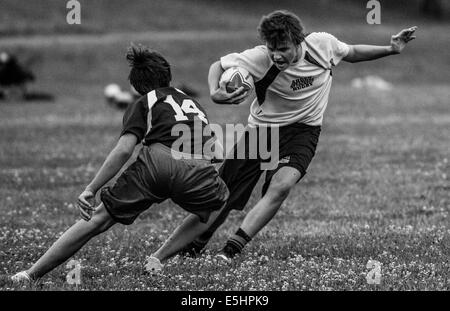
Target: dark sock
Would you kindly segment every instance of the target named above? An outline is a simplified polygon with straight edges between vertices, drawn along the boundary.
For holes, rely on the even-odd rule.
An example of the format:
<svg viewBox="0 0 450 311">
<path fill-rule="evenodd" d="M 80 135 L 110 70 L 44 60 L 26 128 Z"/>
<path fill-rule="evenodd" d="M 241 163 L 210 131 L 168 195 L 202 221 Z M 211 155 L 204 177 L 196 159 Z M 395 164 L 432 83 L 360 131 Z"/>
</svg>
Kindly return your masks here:
<svg viewBox="0 0 450 311">
<path fill-rule="evenodd" d="M 224 250 L 230 257 L 234 257 L 237 253 L 240 253 L 246 244 L 251 241 L 251 239 L 240 227 L 235 234 L 229 238 L 224 249 Z"/>
</svg>

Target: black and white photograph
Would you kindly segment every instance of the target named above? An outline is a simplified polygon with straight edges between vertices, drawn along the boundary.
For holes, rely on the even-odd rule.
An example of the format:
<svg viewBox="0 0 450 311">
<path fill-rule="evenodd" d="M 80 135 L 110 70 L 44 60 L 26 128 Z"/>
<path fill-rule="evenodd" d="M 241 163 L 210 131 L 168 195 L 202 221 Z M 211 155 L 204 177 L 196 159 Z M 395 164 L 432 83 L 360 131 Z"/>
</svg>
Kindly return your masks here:
<svg viewBox="0 0 450 311">
<path fill-rule="evenodd" d="M 126 0 L 0 0 L 0 292 L 120 292 L 179 293 L 169 302 L 181 310 L 236 310 L 245 306 L 274 311 L 276 305 L 271 293 L 300 295 L 304 292 L 450 291 L 450 0 Z"/>
</svg>

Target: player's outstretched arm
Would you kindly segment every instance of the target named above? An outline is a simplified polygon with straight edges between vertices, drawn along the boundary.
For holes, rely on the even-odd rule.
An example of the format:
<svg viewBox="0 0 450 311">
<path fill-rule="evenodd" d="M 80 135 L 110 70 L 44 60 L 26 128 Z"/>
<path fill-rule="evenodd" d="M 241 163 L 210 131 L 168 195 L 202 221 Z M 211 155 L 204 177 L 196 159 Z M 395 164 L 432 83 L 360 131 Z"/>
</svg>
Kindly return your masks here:
<svg viewBox="0 0 450 311">
<path fill-rule="evenodd" d="M 224 71 L 221 65 L 220 61 L 217 61 L 211 65 L 208 75 L 208 84 L 209 86 L 211 99 L 218 104 L 238 104 L 244 101 L 247 97 L 247 93 L 243 87 L 238 88 L 238 89 L 231 93 L 226 92 L 225 83 L 219 84 L 220 78 Z"/>
<path fill-rule="evenodd" d="M 138 138 L 134 134 L 128 133 L 120 137 L 120 138 L 116 145 L 107 157 L 96 175 L 86 188 L 80 195 L 77 202 L 80 210 L 80 214 L 82 218 L 88 221 L 90 218 L 91 211 L 93 210 L 95 194 L 102 187 L 112 178 L 117 174 L 133 153 Z"/>
<path fill-rule="evenodd" d="M 414 34 L 418 27 L 415 26 L 407 29 L 404 29 L 397 34 L 391 37 L 391 41 L 389 46 L 360 45 L 350 45 L 350 49 L 347 55 L 343 59 L 343 60 L 351 63 L 372 60 L 391 55 L 400 54 L 406 46 L 408 42 L 416 38 Z"/>
</svg>

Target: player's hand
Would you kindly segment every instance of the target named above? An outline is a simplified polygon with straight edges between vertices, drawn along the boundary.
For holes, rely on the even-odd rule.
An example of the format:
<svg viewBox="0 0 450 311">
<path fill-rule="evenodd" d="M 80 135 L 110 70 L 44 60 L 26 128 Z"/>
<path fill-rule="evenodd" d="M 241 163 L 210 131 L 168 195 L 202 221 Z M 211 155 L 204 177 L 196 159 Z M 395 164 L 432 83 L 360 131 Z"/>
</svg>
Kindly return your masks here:
<svg viewBox="0 0 450 311">
<path fill-rule="evenodd" d="M 227 82 L 223 81 L 219 84 L 219 88 L 212 93 L 211 97 L 213 101 L 219 104 L 239 104 L 243 102 L 246 98 L 248 94 L 248 93 L 243 87 L 239 87 L 238 89 L 231 93 L 227 93 L 225 85 L 226 83 Z"/>
<path fill-rule="evenodd" d="M 416 38 L 414 34 L 418 27 L 417 26 L 413 26 L 413 27 L 406 29 L 404 29 L 397 34 L 392 36 L 391 39 L 391 45 L 392 51 L 396 54 L 401 53 L 401 52 L 405 47 L 408 42 Z"/>
<path fill-rule="evenodd" d="M 79 196 L 77 201 L 77 205 L 79 209 L 80 213 L 80 215 L 85 221 L 89 221 L 91 219 L 94 209 L 95 199 L 95 195 L 92 191 L 88 190 L 84 190 Z"/>
</svg>

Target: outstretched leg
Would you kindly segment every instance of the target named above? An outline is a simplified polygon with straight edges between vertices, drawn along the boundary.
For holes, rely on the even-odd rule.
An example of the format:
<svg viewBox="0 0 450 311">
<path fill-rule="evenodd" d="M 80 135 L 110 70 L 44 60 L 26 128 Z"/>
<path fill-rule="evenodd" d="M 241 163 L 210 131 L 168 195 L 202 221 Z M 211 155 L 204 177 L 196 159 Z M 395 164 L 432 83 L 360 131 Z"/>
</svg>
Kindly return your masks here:
<svg viewBox="0 0 450 311">
<path fill-rule="evenodd" d="M 237 232 L 229 238 L 223 250 L 224 256 L 230 258 L 234 257 L 235 254 L 240 253 L 242 249 L 276 214 L 289 193 L 291 188 L 295 185 L 302 175 L 298 170 L 292 167 L 285 166 L 279 169 L 277 173 L 273 176 L 268 189 L 264 196 L 258 202 L 249 212 L 244 219 L 241 226 Z"/>
<path fill-rule="evenodd" d="M 207 223 L 200 222 L 200 218 L 193 214 L 186 217 L 181 225 L 177 227 L 174 231 L 165 242 L 152 256 L 157 258 L 162 262 L 173 256 L 182 250 L 191 242 L 196 238 L 201 235 L 212 226 L 225 207 L 225 205 L 222 209 L 212 212 L 209 219 Z"/>
<path fill-rule="evenodd" d="M 31 268 L 26 271 L 30 276 L 31 278 L 35 280 L 40 278 L 64 262 L 74 254 L 93 237 L 105 231 L 115 224 L 115 222 L 108 213 L 102 203 L 96 208 L 96 209 L 90 221 L 80 220 L 67 230 L 47 251 Z"/>
<path fill-rule="evenodd" d="M 229 190 L 229 197 L 226 206 L 220 210 L 217 214 L 211 215 L 212 221 L 208 222 L 209 226 L 187 246 L 184 248 L 188 252 L 199 253 L 207 244 L 219 227 L 223 224 L 230 213 L 232 209 L 242 210 L 247 203 L 255 186 L 259 179 L 262 173 L 260 169 L 260 160 L 255 160 L 226 159 L 220 170 L 220 176 L 225 182 Z"/>
</svg>

